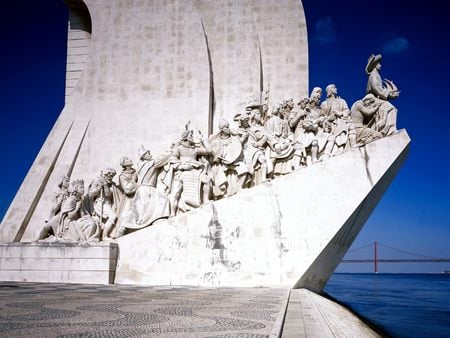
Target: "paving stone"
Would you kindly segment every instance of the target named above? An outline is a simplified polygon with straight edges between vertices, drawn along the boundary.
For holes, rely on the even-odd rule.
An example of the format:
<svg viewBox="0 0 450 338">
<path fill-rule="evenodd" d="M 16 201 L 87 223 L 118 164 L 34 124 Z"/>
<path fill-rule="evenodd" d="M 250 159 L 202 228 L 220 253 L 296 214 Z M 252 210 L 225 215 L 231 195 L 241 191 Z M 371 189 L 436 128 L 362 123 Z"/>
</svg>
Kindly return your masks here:
<svg viewBox="0 0 450 338">
<path fill-rule="evenodd" d="M 0 334 L 9 337 L 132 337 L 242 337 L 254 338 L 269 337 L 272 333 L 276 319 L 284 315 L 284 306 L 288 289 L 278 288 L 214 288 L 157 286 L 159 287 L 144 287 L 117 285 L 107 286 L 101 285 L 19 283 L 0 283 Z"/>
</svg>

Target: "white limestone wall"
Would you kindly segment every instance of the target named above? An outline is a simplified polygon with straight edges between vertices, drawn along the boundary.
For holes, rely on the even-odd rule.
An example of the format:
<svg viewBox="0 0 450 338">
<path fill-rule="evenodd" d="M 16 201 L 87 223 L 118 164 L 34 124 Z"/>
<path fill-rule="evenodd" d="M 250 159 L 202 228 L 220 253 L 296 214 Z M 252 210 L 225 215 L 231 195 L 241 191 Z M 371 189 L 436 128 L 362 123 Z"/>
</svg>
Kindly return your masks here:
<svg viewBox="0 0 450 338">
<path fill-rule="evenodd" d="M 258 32 L 253 19 L 252 7 L 248 5 L 250 1 L 223 1 L 193 0 L 194 5 L 200 14 L 207 38 L 211 59 L 214 96 L 213 129 L 217 130 L 218 122 L 222 117 L 231 122 L 236 114 L 245 109 L 246 103 L 255 96 L 259 97 L 260 79 L 260 66 Z"/>
<path fill-rule="evenodd" d="M 334 270 L 370 214 L 384 191 L 405 159 L 410 139 L 404 130 L 393 135 L 335 157 L 250 189 L 244 190 L 239 194 L 210 204 L 126 236 L 119 239 L 119 257 L 115 282 L 124 284 L 240 286 L 285 285 L 320 290 Z M 219 225 L 214 225 L 213 216 L 215 211 Z M 214 237 L 221 237 L 220 241 L 214 241 Z"/>
<path fill-rule="evenodd" d="M 82 0 L 67 0 L 65 2 L 69 9 L 68 35 L 67 38 L 67 55 L 66 78 L 66 103 L 70 98 L 71 94 L 76 87 L 83 73 L 84 67 L 87 62 L 89 53 L 89 48 L 91 37 L 91 20 L 89 12 L 87 8 Z"/>
<path fill-rule="evenodd" d="M 64 283 L 109 284 L 113 283 L 118 250 L 116 243 L 99 243 L 85 244 L 81 245 L 76 243 L 13 243 L 9 244 L 0 244 L 0 281 L 29 282 Z"/>
<path fill-rule="evenodd" d="M 269 101 L 274 104 L 281 103 L 284 99 L 293 98 L 296 103 L 304 96 L 308 95 L 308 81 L 309 77 L 308 64 L 308 51 L 307 28 L 304 10 L 300 0 L 273 0 L 267 1 L 251 0 L 253 17 L 261 46 L 261 54 L 264 88 L 270 88 Z"/>
<path fill-rule="evenodd" d="M 306 22 L 301 0 L 254 0 L 226 1 L 192 0 L 201 17 L 208 40 L 208 44 L 212 65 L 214 96 L 213 128 L 217 130 L 218 121 L 222 118 L 232 121 L 234 116 L 242 111 L 251 100 L 259 100 L 261 86 L 263 89 L 263 100 L 267 95 L 270 105 L 281 103 L 284 99 L 293 98 L 297 101 L 308 92 L 308 54 Z"/>
</svg>

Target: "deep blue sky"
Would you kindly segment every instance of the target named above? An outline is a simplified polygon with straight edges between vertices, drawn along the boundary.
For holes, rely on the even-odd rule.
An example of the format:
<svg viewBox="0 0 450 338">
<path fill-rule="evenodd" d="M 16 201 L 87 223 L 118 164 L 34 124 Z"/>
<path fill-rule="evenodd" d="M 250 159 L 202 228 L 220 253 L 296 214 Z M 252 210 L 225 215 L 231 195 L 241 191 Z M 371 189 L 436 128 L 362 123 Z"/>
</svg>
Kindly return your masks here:
<svg viewBox="0 0 450 338">
<path fill-rule="evenodd" d="M 398 127 L 407 129 L 412 140 L 409 158 L 399 173 L 355 242 L 354 249 L 376 240 L 387 245 L 431 256 L 450 257 L 450 113 L 448 96 L 450 92 L 449 42 L 450 38 L 449 9 L 446 1 L 433 0 L 423 1 L 390 0 L 370 1 L 356 1 L 304 0 L 304 5 L 308 27 L 310 70 L 310 88 L 335 83 L 340 94 L 350 105 L 364 95 L 367 77 L 363 71 L 370 53 L 383 53 L 382 76 L 395 81 L 402 93 L 394 103 L 399 109 Z M 40 2 L 30 0 L 17 2 L 9 1 L 3 4 L 0 14 L 0 31 L 2 46 L 0 57 L 0 109 L 2 120 L 0 131 L 0 152 L 4 163 L 0 168 L 0 175 L 3 179 L 0 195 L 0 218 L 5 213 L 17 190 L 64 105 L 65 68 L 67 12 L 62 0 Z M 450 263 L 430 265 L 382 265 L 380 271 L 441 271 L 450 268 Z M 340 271 L 370 270 L 370 266 L 347 266 L 340 267 Z"/>
</svg>

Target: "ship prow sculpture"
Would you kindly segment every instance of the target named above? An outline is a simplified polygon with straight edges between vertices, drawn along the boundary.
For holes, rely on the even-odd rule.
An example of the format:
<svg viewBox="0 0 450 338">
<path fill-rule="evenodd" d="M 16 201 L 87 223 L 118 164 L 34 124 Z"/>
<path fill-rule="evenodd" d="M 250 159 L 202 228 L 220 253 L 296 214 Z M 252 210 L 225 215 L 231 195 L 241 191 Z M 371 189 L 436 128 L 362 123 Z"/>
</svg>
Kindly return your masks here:
<svg viewBox="0 0 450 338">
<path fill-rule="evenodd" d="M 286 285 L 321 290 L 358 234 L 364 224 L 406 158 L 410 140 L 405 130 L 400 130 L 392 135 L 370 143 L 363 147 L 351 149 L 340 155 L 266 182 L 223 199 L 209 202 L 196 209 L 161 222 L 132 234 L 119 238 L 120 256 L 116 273 L 116 283 L 160 285 L 249 286 Z"/>
<path fill-rule="evenodd" d="M 322 102 L 322 89 L 316 87 L 306 96 L 306 80 L 286 82 L 286 70 L 270 57 L 274 31 L 265 28 L 258 13 L 263 6 L 279 6 L 280 11 L 266 19 L 276 21 L 276 16 L 297 14 L 291 33 L 299 38 L 298 48 L 305 44 L 303 10 L 296 1 L 287 1 L 283 6 L 268 0 L 252 4 L 254 12 L 243 5 L 233 8 L 235 15 L 246 19 L 245 35 L 231 17 L 229 24 L 237 29 L 232 50 L 236 52 L 244 41 L 250 52 L 242 56 L 242 67 L 248 71 L 242 82 L 230 83 L 226 69 L 234 69 L 235 61 L 220 49 L 225 36 L 213 29 L 219 23 L 210 14 L 216 10 L 200 0 L 189 3 L 176 1 L 184 30 L 190 32 L 189 39 L 173 35 L 179 49 L 170 44 L 155 49 L 150 40 L 170 38 L 157 24 L 152 30 L 142 13 L 172 20 L 172 5 L 151 6 L 143 3 L 135 4 L 125 11 L 114 1 L 108 2 L 110 16 L 104 16 L 101 1 L 68 1 L 74 24 L 69 27 L 69 42 L 86 49 L 86 58 L 71 57 L 81 70 L 69 77 L 78 77 L 65 108 L 2 222 L 1 233 L 2 250 L 0 280 L 46 281 L 167 285 L 250 286 L 286 285 L 321 290 L 354 240 L 406 157 L 410 140 L 405 130 L 396 130 L 397 110 L 391 103 L 400 93 L 393 82 L 380 78 L 381 55 L 370 55 L 366 68 L 368 79 L 366 95 L 349 107 L 338 95 L 335 84 L 326 86 L 326 97 Z M 133 24 L 139 32 L 159 31 L 144 40 L 131 40 L 124 49 L 136 48 L 132 57 L 137 68 L 152 69 L 165 89 L 146 83 L 144 73 L 136 72 L 137 79 L 129 78 L 130 60 L 115 53 L 105 54 L 110 42 L 131 29 L 122 16 L 137 20 Z M 108 36 L 107 21 L 119 16 L 117 36 Z M 234 92 L 239 87 L 253 88 L 255 99 L 248 100 Z M 97 20 L 105 26 L 97 26 L 97 38 L 90 40 L 90 30 Z M 303 55 L 294 60 L 295 67 L 304 67 L 308 58 Z M 174 83 L 172 69 L 177 69 L 180 83 Z M 218 2 L 223 8 L 231 4 Z"/>
</svg>

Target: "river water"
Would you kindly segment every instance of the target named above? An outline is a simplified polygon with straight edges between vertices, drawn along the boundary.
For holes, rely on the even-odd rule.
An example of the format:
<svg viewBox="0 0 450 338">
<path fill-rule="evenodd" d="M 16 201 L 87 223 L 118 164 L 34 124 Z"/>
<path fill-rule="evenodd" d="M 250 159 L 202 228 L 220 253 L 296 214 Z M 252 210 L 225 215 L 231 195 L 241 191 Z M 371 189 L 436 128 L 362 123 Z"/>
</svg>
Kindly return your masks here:
<svg viewBox="0 0 450 338">
<path fill-rule="evenodd" d="M 388 334 L 394 337 L 450 337 L 450 274 L 340 274 L 333 274 L 325 288 L 326 292 L 384 330 Z"/>
</svg>

